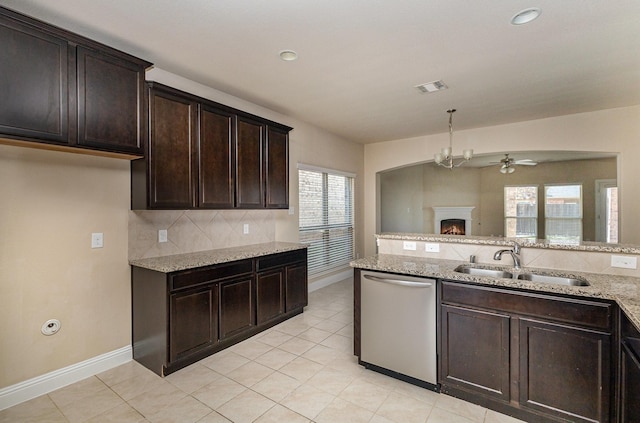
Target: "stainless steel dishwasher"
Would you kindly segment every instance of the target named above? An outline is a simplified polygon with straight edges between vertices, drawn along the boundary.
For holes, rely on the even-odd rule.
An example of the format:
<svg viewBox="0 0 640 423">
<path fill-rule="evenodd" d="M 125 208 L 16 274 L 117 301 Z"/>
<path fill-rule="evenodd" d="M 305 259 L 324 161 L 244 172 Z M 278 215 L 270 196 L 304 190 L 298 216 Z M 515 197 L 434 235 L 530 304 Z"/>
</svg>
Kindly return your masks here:
<svg viewBox="0 0 640 423">
<path fill-rule="evenodd" d="M 366 367 L 433 390 L 438 390 L 437 383 L 436 312 L 436 281 L 432 279 L 360 270 L 361 294 L 361 350 L 360 363 Z"/>
</svg>

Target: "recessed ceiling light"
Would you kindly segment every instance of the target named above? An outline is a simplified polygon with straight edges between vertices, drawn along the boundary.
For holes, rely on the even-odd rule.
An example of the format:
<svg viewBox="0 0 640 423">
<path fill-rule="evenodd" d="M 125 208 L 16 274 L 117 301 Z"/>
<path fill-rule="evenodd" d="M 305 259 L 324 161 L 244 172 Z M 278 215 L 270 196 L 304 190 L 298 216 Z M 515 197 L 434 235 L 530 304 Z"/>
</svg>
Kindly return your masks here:
<svg viewBox="0 0 640 423">
<path fill-rule="evenodd" d="M 438 81 L 434 81 L 422 84 L 416 86 L 414 87 L 423 93 L 430 93 L 439 91 L 444 90 L 448 88 L 446 84 L 441 80 L 436 80 Z"/>
<path fill-rule="evenodd" d="M 292 61 L 296 60 L 298 56 L 296 52 L 291 50 L 284 50 L 279 52 L 279 54 L 280 58 L 284 61 Z"/>
<path fill-rule="evenodd" d="M 512 25 L 521 25 L 526 24 L 538 18 L 541 13 L 541 9 L 537 8 L 529 8 L 521 11 L 512 17 L 510 21 Z"/>
</svg>

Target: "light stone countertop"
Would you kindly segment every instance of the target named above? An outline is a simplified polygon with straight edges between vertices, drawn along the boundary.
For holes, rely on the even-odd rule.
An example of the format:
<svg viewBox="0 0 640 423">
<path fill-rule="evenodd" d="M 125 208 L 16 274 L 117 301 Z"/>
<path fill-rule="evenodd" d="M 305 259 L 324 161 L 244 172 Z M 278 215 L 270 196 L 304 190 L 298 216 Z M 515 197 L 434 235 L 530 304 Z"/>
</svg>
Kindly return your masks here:
<svg viewBox="0 0 640 423">
<path fill-rule="evenodd" d="M 583 297 L 611 300 L 616 302 L 637 328 L 640 328 L 640 278 L 621 276 L 535 268 L 527 267 L 517 270 L 512 267 L 477 264 L 473 264 L 474 267 L 505 270 L 516 275 L 522 273 L 542 273 L 549 275 L 567 277 L 581 277 L 587 280 L 591 286 L 569 286 L 521 280 L 513 278 L 509 279 L 476 276 L 453 271 L 458 265 L 470 265 L 469 262 L 441 259 L 412 257 L 408 256 L 385 254 L 380 254 L 373 256 L 355 260 L 350 263 L 351 267 L 376 271 L 470 282 L 478 284 Z"/>
<path fill-rule="evenodd" d="M 306 244 L 279 242 L 266 243 L 197 252 L 140 259 L 128 261 L 130 265 L 160 272 L 167 273 L 200 267 L 246 259 L 308 248 Z"/>
<path fill-rule="evenodd" d="M 517 241 L 522 247 L 558 250 L 583 251 L 625 254 L 640 254 L 640 246 L 631 244 L 612 244 L 597 242 L 582 242 L 578 244 L 557 244 L 551 243 L 545 240 L 537 240 L 533 241 L 520 239 L 499 237 L 477 236 L 443 235 L 435 234 L 413 233 L 395 233 L 389 232 L 375 235 L 377 239 L 417 241 L 453 243 L 460 244 L 504 246 L 512 246 L 514 241 Z"/>
</svg>

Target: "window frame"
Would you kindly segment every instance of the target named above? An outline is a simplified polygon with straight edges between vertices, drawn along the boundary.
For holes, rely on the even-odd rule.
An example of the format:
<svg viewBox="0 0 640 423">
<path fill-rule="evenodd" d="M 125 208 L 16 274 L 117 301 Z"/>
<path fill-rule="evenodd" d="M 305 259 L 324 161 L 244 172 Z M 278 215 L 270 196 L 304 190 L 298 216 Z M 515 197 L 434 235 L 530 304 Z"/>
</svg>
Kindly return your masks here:
<svg viewBox="0 0 640 423">
<path fill-rule="evenodd" d="M 348 265 L 355 255 L 355 174 L 347 172 L 298 163 L 298 232 L 300 242 L 304 243 L 314 237 L 310 233 L 321 231 L 322 235 L 321 242 L 309 242 L 308 255 L 308 272 L 310 276 L 317 276 L 333 272 Z M 305 225 L 303 219 L 305 205 L 301 196 L 303 192 L 301 185 L 301 172 L 311 172 L 322 175 L 322 204 L 319 210 L 315 210 L 316 214 L 320 212 L 322 223 Z M 336 222 L 331 222 L 329 193 L 329 177 L 341 177 L 345 179 L 344 216 L 346 221 Z M 346 241 L 341 233 L 348 233 Z M 340 251 L 338 247 L 345 247 Z"/>
<path fill-rule="evenodd" d="M 545 224 L 544 229 L 545 239 L 551 243 L 556 244 L 568 244 L 572 245 L 581 243 L 583 238 L 584 206 L 584 188 L 582 183 L 551 183 L 549 184 L 544 184 L 544 214 Z M 547 204 L 548 196 L 547 189 L 557 187 L 575 187 L 573 186 L 579 187 L 579 217 L 551 216 L 550 218 L 547 208 L 548 202 Z M 576 239 L 569 240 L 567 239 L 559 239 L 562 235 L 554 234 L 550 234 L 549 226 L 550 222 L 559 222 L 562 221 L 578 221 L 579 233 Z"/>
<path fill-rule="evenodd" d="M 517 185 L 504 185 L 503 190 L 503 203 L 504 225 L 504 231 L 505 237 L 527 240 L 535 240 L 538 236 L 539 211 L 538 210 L 540 202 L 539 203 L 540 196 L 539 189 L 539 185 L 535 184 L 521 184 Z M 531 188 L 535 189 L 536 196 L 535 199 L 535 207 L 532 209 L 535 210 L 535 216 L 527 216 L 507 215 L 507 189 L 512 188 Z M 534 236 L 518 236 L 516 231 L 516 235 L 509 235 L 509 224 L 510 220 L 515 220 L 516 228 L 517 228 L 518 221 L 533 221 L 531 227 L 535 228 Z M 517 206 L 515 208 L 517 211 Z"/>
</svg>

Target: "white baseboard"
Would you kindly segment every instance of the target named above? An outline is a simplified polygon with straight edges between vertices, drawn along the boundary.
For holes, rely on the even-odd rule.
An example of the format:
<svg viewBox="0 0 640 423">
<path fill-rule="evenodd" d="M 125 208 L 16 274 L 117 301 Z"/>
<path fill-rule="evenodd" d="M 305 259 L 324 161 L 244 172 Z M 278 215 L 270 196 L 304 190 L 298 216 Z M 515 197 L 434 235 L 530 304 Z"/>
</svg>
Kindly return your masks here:
<svg viewBox="0 0 640 423">
<path fill-rule="evenodd" d="M 75 364 L 19 383 L 5 388 L 0 389 L 0 411 L 53 391 L 123 364 L 132 360 L 132 347 L 130 345 Z"/>
<path fill-rule="evenodd" d="M 309 292 L 312 292 L 330 285 L 344 280 L 353 276 L 353 268 L 348 268 L 343 271 L 331 275 L 314 281 L 314 282 L 309 285 Z"/>
</svg>

